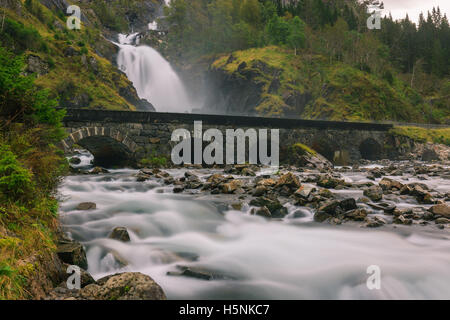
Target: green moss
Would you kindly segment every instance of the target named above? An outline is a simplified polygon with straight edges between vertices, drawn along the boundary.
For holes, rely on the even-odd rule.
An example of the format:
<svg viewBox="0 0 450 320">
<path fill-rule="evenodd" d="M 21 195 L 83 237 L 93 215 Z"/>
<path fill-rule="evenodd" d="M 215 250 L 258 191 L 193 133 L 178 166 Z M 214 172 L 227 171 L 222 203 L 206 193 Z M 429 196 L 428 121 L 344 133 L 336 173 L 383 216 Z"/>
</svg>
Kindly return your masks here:
<svg viewBox="0 0 450 320">
<path fill-rule="evenodd" d="M 309 147 L 305 145 L 300 143 L 295 143 L 291 148 L 292 151 L 297 154 L 304 154 L 305 152 L 313 155 L 317 155 L 317 152 Z"/>
<path fill-rule="evenodd" d="M 443 144 L 450 146 L 450 128 L 434 129 L 429 129 L 417 127 L 405 126 L 398 126 L 390 130 L 391 134 L 399 136 L 404 136 L 412 139 L 415 141 L 424 143 L 425 142 L 429 142 Z"/>
</svg>

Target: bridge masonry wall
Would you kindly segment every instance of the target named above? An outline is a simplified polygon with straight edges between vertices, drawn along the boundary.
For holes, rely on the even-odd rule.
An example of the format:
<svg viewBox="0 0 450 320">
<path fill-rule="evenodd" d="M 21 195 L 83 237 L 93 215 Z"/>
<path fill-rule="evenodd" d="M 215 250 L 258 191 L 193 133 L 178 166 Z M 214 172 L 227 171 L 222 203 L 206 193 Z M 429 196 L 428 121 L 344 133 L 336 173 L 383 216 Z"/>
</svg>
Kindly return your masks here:
<svg viewBox="0 0 450 320">
<path fill-rule="evenodd" d="M 113 157 L 119 153 L 136 163 L 155 157 L 170 159 L 172 148 L 178 143 L 171 141 L 172 132 L 177 129 L 182 128 L 189 130 L 193 136 L 194 121 L 202 121 L 203 132 L 210 128 L 219 129 L 225 137 L 227 129 L 280 129 L 280 159 L 282 163 L 288 147 L 296 143 L 302 143 L 316 150 L 337 164 L 347 165 L 355 162 L 362 158 L 370 159 L 397 158 L 401 153 L 401 147 L 407 151 L 415 144 L 407 139 L 400 139 L 389 135 L 389 125 L 375 126 L 368 124 L 352 124 L 337 122 L 323 122 L 299 121 L 288 119 L 277 119 L 219 116 L 210 117 L 202 115 L 184 115 L 149 113 L 143 113 L 141 118 L 137 112 L 129 116 L 130 112 L 124 113 L 105 112 L 102 119 L 97 111 L 91 116 L 83 110 L 80 114 L 73 112 L 67 116 L 64 124 L 69 135 L 62 143 L 63 149 L 68 150 L 75 144 L 81 145 L 91 151 L 95 157 Z"/>
</svg>

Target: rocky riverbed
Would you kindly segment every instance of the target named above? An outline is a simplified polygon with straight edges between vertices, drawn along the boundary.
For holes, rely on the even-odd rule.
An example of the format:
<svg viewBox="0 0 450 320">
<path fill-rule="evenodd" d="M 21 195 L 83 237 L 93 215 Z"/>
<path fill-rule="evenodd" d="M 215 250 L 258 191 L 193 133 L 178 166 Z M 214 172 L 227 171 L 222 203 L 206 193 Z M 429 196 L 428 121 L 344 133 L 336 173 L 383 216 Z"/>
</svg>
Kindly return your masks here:
<svg viewBox="0 0 450 320">
<path fill-rule="evenodd" d="M 86 288 L 74 293 L 61 287 L 51 294 L 52 299 L 98 299 L 109 295 L 112 289 L 101 289 L 113 274 L 127 274 L 126 281 L 145 281 L 151 289 L 158 283 L 168 298 L 266 298 L 270 299 L 331 298 L 450 298 L 450 262 L 450 166 L 447 162 L 394 161 L 362 162 L 352 167 L 282 167 L 278 170 L 257 166 L 239 165 L 206 169 L 194 166 L 174 169 L 104 170 L 89 167 L 85 159 L 76 166 L 86 173 L 68 177 L 61 186 L 61 221 L 67 236 L 81 243 L 86 252 L 87 270 L 98 282 L 90 281 Z M 384 275 L 382 290 L 369 291 L 366 287 L 366 268 L 371 265 L 379 265 Z M 162 298 L 164 293 L 128 295 L 124 294 L 115 298 Z"/>
</svg>

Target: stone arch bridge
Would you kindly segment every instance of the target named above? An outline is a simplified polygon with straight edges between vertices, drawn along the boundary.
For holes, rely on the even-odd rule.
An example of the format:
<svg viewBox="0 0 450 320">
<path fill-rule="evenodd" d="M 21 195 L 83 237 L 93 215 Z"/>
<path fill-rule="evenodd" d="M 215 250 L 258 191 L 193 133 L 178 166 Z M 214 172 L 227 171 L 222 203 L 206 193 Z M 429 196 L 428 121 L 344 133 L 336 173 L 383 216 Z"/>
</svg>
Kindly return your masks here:
<svg viewBox="0 0 450 320">
<path fill-rule="evenodd" d="M 389 134 L 392 124 L 364 123 L 327 121 L 239 116 L 183 114 L 174 113 L 112 111 L 99 110 L 69 109 L 63 123 L 69 136 L 61 142 L 61 147 L 68 152 L 75 144 L 84 147 L 94 155 L 97 164 L 106 166 L 115 165 L 133 165 L 144 159 L 150 159 L 154 157 L 164 157 L 170 161 L 171 150 L 176 143 L 171 141 L 172 132 L 176 129 L 183 128 L 189 130 L 192 134 L 194 127 L 194 121 L 202 121 L 203 129 L 215 128 L 221 130 L 225 136 L 225 129 L 280 129 L 280 161 L 283 162 L 283 152 L 287 152 L 287 147 L 295 143 L 302 143 L 314 149 L 337 164 L 350 164 L 362 158 L 373 160 L 388 158 L 394 158 L 399 155 L 393 151 L 398 141 Z"/>
</svg>

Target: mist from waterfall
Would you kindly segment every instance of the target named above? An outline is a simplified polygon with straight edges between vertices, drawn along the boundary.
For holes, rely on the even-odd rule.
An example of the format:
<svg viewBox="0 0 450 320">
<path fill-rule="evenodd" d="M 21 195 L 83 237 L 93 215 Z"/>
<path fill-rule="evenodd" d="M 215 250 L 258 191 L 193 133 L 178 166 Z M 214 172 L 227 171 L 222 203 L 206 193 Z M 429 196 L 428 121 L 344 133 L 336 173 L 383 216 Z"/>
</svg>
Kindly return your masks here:
<svg viewBox="0 0 450 320">
<path fill-rule="evenodd" d="M 127 36 L 123 35 L 119 35 L 119 44 L 120 50 L 118 56 L 117 63 L 120 69 L 125 73 L 136 89 L 140 98 L 148 100 L 155 108 L 159 112 L 190 112 L 192 107 L 185 88 L 181 80 L 168 62 L 154 49 L 146 45 L 136 46 L 132 44 L 136 42 L 137 33 Z"/>
</svg>

